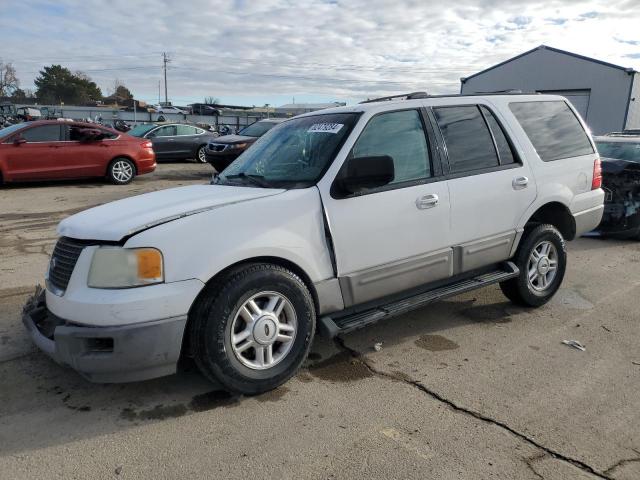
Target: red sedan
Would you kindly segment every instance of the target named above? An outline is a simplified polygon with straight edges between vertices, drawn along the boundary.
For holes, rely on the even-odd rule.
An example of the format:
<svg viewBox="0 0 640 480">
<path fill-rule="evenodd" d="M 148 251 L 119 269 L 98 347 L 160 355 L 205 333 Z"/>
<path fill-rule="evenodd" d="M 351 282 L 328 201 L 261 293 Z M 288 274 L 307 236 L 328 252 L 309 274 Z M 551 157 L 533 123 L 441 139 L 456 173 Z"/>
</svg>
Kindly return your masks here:
<svg viewBox="0 0 640 480">
<path fill-rule="evenodd" d="M 9 182 L 97 177 L 105 177 L 115 184 L 128 184 L 137 175 L 151 172 L 157 167 L 151 141 L 134 137 L 103 126 L 86 123 L 59 121 L 54 120 L 27 122 L 13 125 L 0 130 L 0 182 Z"/>
</svg>

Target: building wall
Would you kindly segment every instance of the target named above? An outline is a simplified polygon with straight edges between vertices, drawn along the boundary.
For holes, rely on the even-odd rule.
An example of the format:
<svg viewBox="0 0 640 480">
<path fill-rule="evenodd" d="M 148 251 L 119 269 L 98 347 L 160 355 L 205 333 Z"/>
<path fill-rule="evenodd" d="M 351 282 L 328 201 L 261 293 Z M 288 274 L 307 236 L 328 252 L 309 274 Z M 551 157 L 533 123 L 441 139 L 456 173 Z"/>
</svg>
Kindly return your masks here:
<svg viewBox="0 0 640 480">
<path fill-rule="evenodd" d="M 631 95 L 631 100 L 629 104 L 629 108 L 627 116 L 626 129 L 640 129 L 640 73 L 636 73 L 634 76 L 634 80 Z"/>
<path fill-rule="evenodd" d="M 594 134 L 602 134 L 623 129 L 630 88 L 633 76 L 621 69 L 547 49 L 539 48 L 528 54 L 510 61 L 500 66 L 469 79 L 462 83 L 462 93 L 476 93 L 515 89 L 527 91 L 589 90 L 589 97 L 586 121 Z"/>
</svg>

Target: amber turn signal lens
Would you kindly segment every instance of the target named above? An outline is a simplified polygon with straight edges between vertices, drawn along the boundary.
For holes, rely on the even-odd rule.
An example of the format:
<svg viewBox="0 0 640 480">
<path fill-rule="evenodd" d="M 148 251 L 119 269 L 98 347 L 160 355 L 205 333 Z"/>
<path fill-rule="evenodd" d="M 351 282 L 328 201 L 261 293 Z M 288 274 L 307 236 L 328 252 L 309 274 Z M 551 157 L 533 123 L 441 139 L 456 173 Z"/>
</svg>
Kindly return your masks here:
<svg viewBox="0 0 640 480">
<path fill-rule="evenodd" d="M 162 255 L 158 250 L 150 248 L 135 249 L 135 253 L 137 260 L 137 270 L 138 278 L 142 280 L 162 280 Z"/>
</svg>

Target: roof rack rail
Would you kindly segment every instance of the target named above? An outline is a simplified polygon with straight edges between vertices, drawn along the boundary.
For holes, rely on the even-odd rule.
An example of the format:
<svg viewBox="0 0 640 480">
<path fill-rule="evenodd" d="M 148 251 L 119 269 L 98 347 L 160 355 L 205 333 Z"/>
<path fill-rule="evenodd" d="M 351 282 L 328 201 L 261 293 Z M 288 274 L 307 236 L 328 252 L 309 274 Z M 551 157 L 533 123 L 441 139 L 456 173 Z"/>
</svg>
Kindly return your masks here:
<svg viewBox="0 0 640 480">
<path fill-rule="evenodd" d="M 363 104 L 383 101 L 402 100 L 407 100 L 425 98 L 429 97 L 428 93 L 423 91 L 415 92 L 390 96 L 371 99 L 366 100 L 358 103 Z"/>
<path fill-rule="evenodd" d="M 431 95 L 425 92 L 416 92 L 405 94 L 401 94 L 390 96 L 371 99 L 359 102 L 361 104 L 386 101 L 401 100 L 407 100 L 429 98 L 439 98 L 462 97 L 487 96 L 514 95 L 540 95 L 540 92 L 530 91 L 524 91 L 517 89 L 509 89 L 509 90 L 486 92 L 481 92 L 461 94 L 443 94 Z"/>
</svg>

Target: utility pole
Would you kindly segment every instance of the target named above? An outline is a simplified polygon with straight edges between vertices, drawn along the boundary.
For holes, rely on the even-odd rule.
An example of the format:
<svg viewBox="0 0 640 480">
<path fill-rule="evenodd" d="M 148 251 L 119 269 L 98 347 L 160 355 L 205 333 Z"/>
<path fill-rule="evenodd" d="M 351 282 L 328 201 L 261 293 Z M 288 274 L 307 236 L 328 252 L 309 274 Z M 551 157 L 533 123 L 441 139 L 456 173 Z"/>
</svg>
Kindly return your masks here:
<svg viewBox="0 0 640 480">
<path fill-rule="evenodd" d="M 166 52 L 163 52 L 163 61 L 164 77 L 165 97 L 165 104 L 168 105 L 167 81 L 167 63 L 171 62 L 170 61 L 168 57 Z"/>
<path fill-rule="evenodd" d="M 159 80 L 158 83 L 158 104 L 160 104 L 161 100 L 161 80 Z"/>
</svg>

